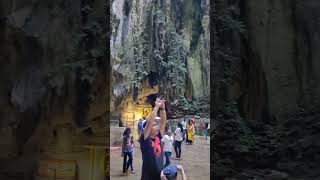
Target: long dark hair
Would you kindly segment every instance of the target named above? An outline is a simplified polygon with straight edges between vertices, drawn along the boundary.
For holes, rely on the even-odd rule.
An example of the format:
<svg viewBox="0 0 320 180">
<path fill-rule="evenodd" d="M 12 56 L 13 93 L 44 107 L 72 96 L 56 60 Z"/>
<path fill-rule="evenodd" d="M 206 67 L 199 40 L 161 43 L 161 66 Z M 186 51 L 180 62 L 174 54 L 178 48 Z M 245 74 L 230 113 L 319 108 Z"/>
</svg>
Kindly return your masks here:
<svg viewBox="0 0 320 180">
<path fill-rule="evenodd" d="M 124 132 L 123 135 L 124 136 L 129 137 L 129 136 L 131 132 L 131 128 L 127 127 Z"/>
<path fill-rule="evenodd" d="M 182 133 L 183 133 L 183 127 L 181 123 L 179 121 L 178 124 L 177 124 L 179 128 L 180 128 Z"/>
</svg>

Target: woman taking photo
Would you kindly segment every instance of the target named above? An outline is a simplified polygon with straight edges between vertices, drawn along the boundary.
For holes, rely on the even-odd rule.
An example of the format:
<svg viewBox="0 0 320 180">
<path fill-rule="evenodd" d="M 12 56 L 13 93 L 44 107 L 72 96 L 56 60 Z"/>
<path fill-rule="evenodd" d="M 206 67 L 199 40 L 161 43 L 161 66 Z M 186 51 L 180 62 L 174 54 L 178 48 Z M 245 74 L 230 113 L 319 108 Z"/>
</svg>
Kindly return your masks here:
<svg viewBox="0 0 320 180">
<path fill-rule="evenodd" d="M 124 158 L 123 161 L 123 173 L 128 174 L 129 172 L 128 173 L 129 165 L 131 168 L 131 172 L 132 174 L 136 173 L 133 171 L 133 148 L 135 147 L 134 142 L 133 136 L 130 128 L 126 128 L 123 134 L 123 135 L 122 154 L 120 155 Z M 128 157 L 128 161 L 127 159 Z"/>
</svg>

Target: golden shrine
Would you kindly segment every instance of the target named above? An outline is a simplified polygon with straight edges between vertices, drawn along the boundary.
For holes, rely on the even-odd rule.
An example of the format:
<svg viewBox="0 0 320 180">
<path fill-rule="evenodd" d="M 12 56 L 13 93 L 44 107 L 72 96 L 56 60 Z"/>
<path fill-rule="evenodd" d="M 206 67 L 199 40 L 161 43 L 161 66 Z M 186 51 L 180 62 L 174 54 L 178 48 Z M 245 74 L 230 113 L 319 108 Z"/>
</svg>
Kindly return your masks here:
<svg viewBox="0 0 320 180">
<path fill-rule="evenodd" d="M 142 87 L 139 91 L 138 98 L 137 96 L 138 101 L 134 102 L 131 96 L 126 99 L 123 103 L 123 110 L 121 114 L 121 118 L 120 118 L 123 127 L 130 127 L 135 139 L 139 138 L 138 137 L 137 126 L 140 119 L 144 119 L 142 118 L 144 117 L 148 119 L 152 111 L 152 106 L 149 101 L 148 103 L 148 98 L 150 95 L 154 95 L 158 93 L 159 91 L 159 85 L 151 87 L 149 86 L 147 81 L 146 81 L 142 83 Z"/>
<path fill-rule="evenodd" d="M 148 119 L 152 111 L 152 107 L 151 104 L 146 104 L 148 103 L 142 104 L 135 104 L 132 102 L 128 102 L 128 105 L 123 112 L 121 116 L 121 121 L 124 127 L 130 127 L 135 139 L 139 138 L 138 137 L 137 127 L 139 120 L 143 118 L 144 117 Z"/>
</svg>

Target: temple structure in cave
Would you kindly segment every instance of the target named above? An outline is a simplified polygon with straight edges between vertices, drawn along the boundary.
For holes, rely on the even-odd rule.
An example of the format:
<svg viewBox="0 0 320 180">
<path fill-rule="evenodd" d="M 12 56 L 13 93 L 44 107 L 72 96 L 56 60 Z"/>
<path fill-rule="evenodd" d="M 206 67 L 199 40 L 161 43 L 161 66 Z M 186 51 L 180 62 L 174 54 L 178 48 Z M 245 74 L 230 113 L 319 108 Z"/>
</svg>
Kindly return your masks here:
<svg viewBox="0 0 320 180">
<path fill-rule="evenodd" d="M 130 101 L 127 106 L 125 110 L 122 112 L 121 117 L 121 121 L 123 126 L 126 127 L 130 127 L 134 136 L 135 139 L 139 138 L 138 137 L 137 129 L 137 125 L 140 119 L 144 118 L 142 117 L 148 118 L 152 111 L 152 107 L 150 103 L 146 102 L 142 104 L 135 104 L 134 102 Z"/>
<path fill-rule="evenodd" d="M 153 105 L 157 96 L 159 92 L 159 86 L 155 85 L 151 86 L 149 81 L 145 80 L 147 81 L 142 82 L 137 94 L 136 98 L 133 98 L 132 93 L 127 93 L 117 97 L 112 95 L 110 109 L 111 115 L 114 120 L 115 124 L 111 126 L 111 136 L 116 136 L 112 139 L 111 144 L 116 143 L 119 139 L 117 133 L 121 131 L 122 132 L 124 127 L 130 127 L 135 139 L 139 138 L 138 137 L 137 127 L 139 120 L 144 118 L 149 118 L 152 111 Z M 118 86 L 113 86 L 115 92 Z"/>
<path fill-rule="evenodd" d="M 155 100 L 156 96 L 158 92 L 158 86 L 153 87 L 147 86 L 142 86 L 142 87 L 139 92 L 138 99 L 137 97 L 137 102 L 134 102 L 131 96 L 126 98 L 126 99 L 123 103 L 123 110 L 121 114 L 120 120 L 123 127 L 130 127 L 134 136 L 135 139 L 139 138 L 138 137 L 137 129 L 137 125 L 140 119 L 146 118 L 150 118 L 149 117 L 152 111 L 153 106 L 152 105 Z"/>
</svg>

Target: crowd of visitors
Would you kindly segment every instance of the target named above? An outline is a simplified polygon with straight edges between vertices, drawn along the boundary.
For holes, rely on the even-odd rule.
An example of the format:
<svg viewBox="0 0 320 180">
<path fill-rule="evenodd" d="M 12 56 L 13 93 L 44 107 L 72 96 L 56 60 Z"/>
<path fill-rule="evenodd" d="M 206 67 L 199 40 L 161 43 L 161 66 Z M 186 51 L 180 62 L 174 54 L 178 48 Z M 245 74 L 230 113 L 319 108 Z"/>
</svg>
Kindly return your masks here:
<svg viewBox="0 0 320 180">
<path fill-rule="evenodd" d="M 164 98 L 156 98 L 155 105 L 149 118 L 147 120 L 145 117 L 139 121 L 137 127 L 141 152 L 143 161 L 142 166 L 141 180 L 175 180 L 179 174 L 183 180 L 187 180 L 183 167 L 180 165 L 175 165 L 171 164 L 172 149 L 174 149 L 176 160 L 180 160 L 182 153 L 182 147 L 181 145 L 185 139 L 186 144 L 191 145 L 195 142 L 194 137 L 196 129 L 195 126 L 195 118 L 185 119 L 181 122 L 177 122 L 175 130 L 173 132 L 167 124 L 167 118 L 165 102 Z M 135 145 L 133 136 L 130 128 L 126 128 L 123 134 L 122 154 L 123 158 L 123 174 L 136 173 L 133 169 L 133 156 Z M 206 135 L 206 140 L 210 129 L 210 123 L 201 121 L 199 130 L 200 135 Z"/>
</svg>

